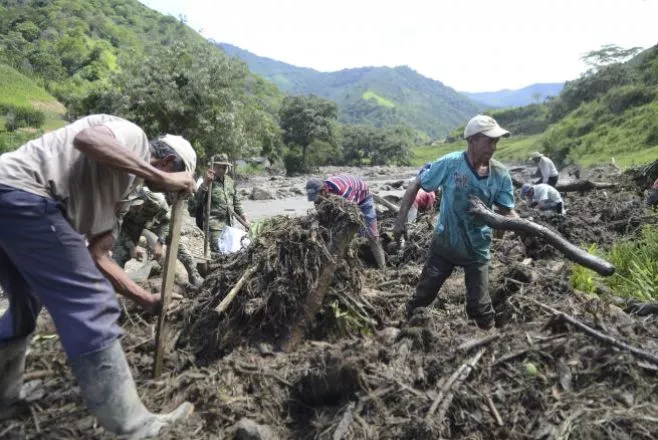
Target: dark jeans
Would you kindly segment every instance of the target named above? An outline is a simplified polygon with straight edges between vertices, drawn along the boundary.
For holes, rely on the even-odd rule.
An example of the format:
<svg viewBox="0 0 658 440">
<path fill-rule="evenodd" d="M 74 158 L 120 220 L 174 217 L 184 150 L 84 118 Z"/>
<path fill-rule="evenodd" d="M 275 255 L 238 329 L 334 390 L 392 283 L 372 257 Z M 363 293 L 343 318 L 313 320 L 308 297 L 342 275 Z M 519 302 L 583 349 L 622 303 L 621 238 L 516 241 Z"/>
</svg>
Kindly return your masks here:
<svg viewBox="0 0 658 440">
<path fill-rule="evenodd" d="M 469 317 L 475 320 L 480 328 L 491 328 L 494 324 L 494 312 L 488 290 L 488 262 L 482 262 L 463 266 L 465 274 L 466 293 L 466 310 Z M 429 254 L 414 295 L 407 303 L 407 312 L 408 318 L 415 308 L 429 306 L 437 296 L 441 287 L 447 279 L 451 275 L 456 264 L 445 258 L 436 244 L 436 240 L 433 240 L 430 249 Z"/>
<path fill-rule="evenodd" d="M 0 319 L 0 341 L 26 336 L 34 331 L 37 318 L 43 304 L 51 315 L 67 356 L 71 359 L 105 349 L 122 334 L 117 322 L 120 312 L 113 287 L 96 266 L 86 246 L 84 237 L 73 229 L 62 214 L 59 202 L 0 184 L 0 283 L 11 305 Z"/>
<path fill-rule="evenodd" d="M 559 176 L 552 176 L 548 178 L 547 184 L 553 187 L 556 187 L 558 179 Z M 541 178 L 534 182 L 534 184 L 540 184 L 543 182 L 543 178 Z"/>
</svg>

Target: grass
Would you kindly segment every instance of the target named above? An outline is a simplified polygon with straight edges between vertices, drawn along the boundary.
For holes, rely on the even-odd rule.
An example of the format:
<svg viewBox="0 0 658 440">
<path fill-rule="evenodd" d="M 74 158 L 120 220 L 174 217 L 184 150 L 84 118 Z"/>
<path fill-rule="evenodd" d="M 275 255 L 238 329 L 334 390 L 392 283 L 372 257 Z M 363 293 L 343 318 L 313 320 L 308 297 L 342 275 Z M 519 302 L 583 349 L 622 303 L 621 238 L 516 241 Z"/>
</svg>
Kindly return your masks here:
<svg viewBox="0 0 658 440">
<path fill-rule="evenodd" d="M 0 65 L 0 106 L 4 105 L 35 108 L 44 112 L 46 119 L 43 128 L 47 132 L 64 126 L 66 122 L 63 118 L 65 107 L 44 89 L 37 82 L 6 65 Z M 0 115 L 0 151 L 10 151 L 21 145 L 24 141 L 38 136 L 40 132 L 36 132 L 32 129 L 20 130 L 16 133 L 5 133 L 5 115 Z"/>
<path fill-rule="evenodd" d="M 528 159 L 531 153 L 539 148 L 537 143 L 540 139 L 540 135 L 534 135 L 530 136 L 513 136 L 509 138 L 503 139 L 499 142 L 497 151 L 494 156 L 497 160 L 505 162 L 522 162 Z M 425 146 L 415 147 L 411 150 L 413 155 L 412 162 L 413 166 L 421 166 L 426 163 L 433 161 L 448 153 L 456 151 L 464 151 L 466 148 L 466 141 L 461 141 L 435 146 Z"/>
<path fill-rule="evenodd" d="M 381 96 L 370 90 L 368 90 L 362 94 L 362 98 L 366 100 L 373 100 L 380 106 L 388 108 L 392 108 L 395 107 L 395 103 L 392 101 Z"/>
<path fill-rule="evenodd" d="M 23 75 L 9 66 L 4 65 L 0 65 L 0 104 L 19 106 L 26 107 L 31 107 L 34 102 L 53 103 L 57 103 L 57 100 L 47 92 L 33 80 Z"/>
<path fill-rule="evenodd" d="M 573 265 L 572 270 L 571 283 L 574 288 L 589 293 L 595 292 L 597 284 L 604 284 L 618 296 L 626 298 L 636 298 L 643 301 L 658 300 L 658 232 L 653 225 L 648 225 L 643 229 L 640 237 L 636 240 L 622 241 L 615 244 L 609 251 L 601 255 L 615 266 L 616 270 L 614 276 L 603 278 L 590 270 L 578 265 Z M 595 247 L 590 247 L 590 252 L 597 253 Z"/>
<path fill-rule="evenodd" d="M 658 157 L 658 101 L 636 106 L 631 106 L 616 114 L 602 99 L 583 105 L 553 126 L 542 135 L 542 143 L 550 150 L 566 149 L 570 161 L 586 166 L 607 163 L 614 157 L 617 165 L 623 168 L 653 161 Z"/>
</svg>

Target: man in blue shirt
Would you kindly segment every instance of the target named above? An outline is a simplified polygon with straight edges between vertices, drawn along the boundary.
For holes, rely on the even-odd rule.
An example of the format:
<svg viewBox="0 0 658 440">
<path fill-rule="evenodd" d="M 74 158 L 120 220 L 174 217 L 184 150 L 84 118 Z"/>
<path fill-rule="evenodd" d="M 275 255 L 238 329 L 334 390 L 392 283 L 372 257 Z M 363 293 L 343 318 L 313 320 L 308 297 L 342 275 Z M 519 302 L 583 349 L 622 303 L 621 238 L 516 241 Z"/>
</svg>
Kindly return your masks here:
<svg viewBox="0 0 658 440">
<path fill-rule="evenodd" d="M 482 328 L 488 329 L 494 326 L 494 312 L 488 292 L 488 263 L 490 258 L 491 228 L 476 220 L 468 211 L 469 196 L 478 196 L 490 209 L 494 204 L 503 215 L 515 216 L 513 187 L 511 177 L 503 165 L 492 159 L 498 140 L 509 135 L 493 118 L 481 114 L 470 119 L 463 133 L 468 145 L 467 151 L 450 153 L 423 167 L 414 182 L 410 184 L 402 201 L 394 232 L 396 239 L 405 232 L 407 214 L 420 188 L 428 192 L 442 188 L 442 196 L 437 224 L 426 263 L 414 295 L 407 304 L 407 314 L 409 318 L 415 308 L 428 306 L 436 297 L 442 285 L 451 274 L 456 265 L 464 268 L 467 293 L 467 314 Z"/>
</svg>

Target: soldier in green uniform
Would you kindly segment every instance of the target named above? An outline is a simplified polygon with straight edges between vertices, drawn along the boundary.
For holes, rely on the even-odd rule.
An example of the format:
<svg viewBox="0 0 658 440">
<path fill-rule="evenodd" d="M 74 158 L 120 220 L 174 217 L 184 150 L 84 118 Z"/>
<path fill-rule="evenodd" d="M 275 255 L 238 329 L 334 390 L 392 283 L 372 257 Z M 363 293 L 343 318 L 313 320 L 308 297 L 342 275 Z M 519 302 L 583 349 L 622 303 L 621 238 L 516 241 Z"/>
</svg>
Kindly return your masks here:
<svg viewBox="0 0 658 440">
<path fill-rule="evenodd" d="M 209 238 L 211 252 L 219 252 L 218 242 L 221 232 L 225 225 L 234 226 L 238 222 L 233 219 L 229 208 L 249 223 L 244 211 L 237 191 L 236 183 L 227 173 L 231 165 L 226 154 L 221 154 L 213 163 L 213 169 L 210 169 L 206 172 L 203 183 L 198 188 L 195 200 L 197 207 L 206 206 L 206 199 L 209 185 L 212 181 L 211 208 L 209 218 Z"/>
<path fill-rule="evenodd" d="M 141 187 L 133 197 L 128 211 L 123 218 L 120 232 L 113 251 L 113 258 L 121 268 L 134 256 L 135 248 L 144 229 L 152 231 L 158 238 L 157 242 L 152 250 L 155 258 L 160 259 L 163 254 L 163 247 L 169 234 L 170 220 L 170 208 L 163 194 L 151 192 L 147 187 Z M 184 244 L 180 241 L 177 256 L 187 270 L 189 282 L 196 286 L 200 286 L 203 280 L 195 266 L 194 260 L 190 252 Z"/>
</svg>

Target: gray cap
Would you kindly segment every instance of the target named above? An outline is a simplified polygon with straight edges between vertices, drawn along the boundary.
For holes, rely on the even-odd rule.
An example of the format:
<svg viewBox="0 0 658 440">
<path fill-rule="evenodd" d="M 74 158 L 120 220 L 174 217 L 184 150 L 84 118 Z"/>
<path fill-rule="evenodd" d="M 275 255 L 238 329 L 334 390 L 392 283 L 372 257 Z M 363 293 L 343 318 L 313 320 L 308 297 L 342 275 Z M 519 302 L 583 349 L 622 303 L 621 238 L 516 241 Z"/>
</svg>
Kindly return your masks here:
<svg viewBox="0 0 658 440">
<path fill-rule="evenodd" d="M 314 202 L 317 198 L 319 193 L 324 186 L 324 182 L 319 179 L 309 179 L 306 185 L 306 189 L 308 200 Z"/>
</svg>

